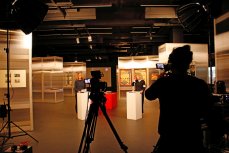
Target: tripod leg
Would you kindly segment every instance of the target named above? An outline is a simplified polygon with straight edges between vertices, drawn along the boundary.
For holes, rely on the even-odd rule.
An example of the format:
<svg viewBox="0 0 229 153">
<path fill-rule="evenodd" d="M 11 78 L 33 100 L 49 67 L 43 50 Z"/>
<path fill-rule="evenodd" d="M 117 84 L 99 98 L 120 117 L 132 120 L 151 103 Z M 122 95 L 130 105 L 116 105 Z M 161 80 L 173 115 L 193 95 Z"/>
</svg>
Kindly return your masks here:
<svg viewBox="0 0 229 153">
<path fill-rule="evenodd" d="M 24 130 L 17 125 L 13 122 L 11 120 L 10 124 L 11 123 L 16 127 L 18 128 L 26 134 L 23 135 L 28 135 L 29 136 L 37 142 L 39 142 L 39 141 L 29 134 Z M 12 136 L 12 137 L 16 137 L 21 135 L 17 135 L 16 136 Z"/>
<path fill-rule="evenodd" d="M 119 136 L 112 123 L 109 117 L 106 112 L 106 108 L 104 104 L 105 103 L 100 103 L 100 105 L 99 105 L 102 111 L 102 112 L 106 119 L 109 125 L 112 130 L 112 131 L 114 134 L 119 144 L 124 152 L 127 153 L 127 151 L 128 147 L 125 145 L 124 145 Z"/>
<path fill-rule="evenodd" d="M 92 124 L 89 125 L 91 126 L 88 126 L 85 138 L 85 143 L 83 151 L 83 153 L 88 153 L 89 151 L 91 142 L 94 140 L 94 134 L 96 125 L 97 117 L 95 114 L 92 119 Z"/>
<path fill-rule="evenodd" d="M 150 153 L 158 153 L 158 149 L 160 144 L 160 140 L 162 139 L 159 138 L 155 146 L 154 147 L 153 151 Z"/>
<path fill-rule="evenodd" d="M 1 133 L 4 128 L 10 123 L 6 122 L 4 126 L 1 128 L 0 133 Z"/>
<path fill-rule="evenodd" d="M 98 105 L 94 103 L 90 105 L 88 116 L 85 122 L 85 125 L 79 148 L 78 153 L 81 153 L 82 147 L 84 142 L 84 144 L 83 153 L 88 153 L 90 147 L 90 143 L 94 140 L 94 136 L 96 124 L 98 113 L 97 114 L 98 110 Z"/>
</svg>

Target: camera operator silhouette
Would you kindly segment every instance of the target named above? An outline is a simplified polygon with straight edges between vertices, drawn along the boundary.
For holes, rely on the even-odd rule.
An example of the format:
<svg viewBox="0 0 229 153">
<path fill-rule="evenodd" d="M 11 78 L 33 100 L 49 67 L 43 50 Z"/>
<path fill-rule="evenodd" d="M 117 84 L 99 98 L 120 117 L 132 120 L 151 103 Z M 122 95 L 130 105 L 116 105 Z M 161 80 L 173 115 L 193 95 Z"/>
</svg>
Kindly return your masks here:
<svg viewBox="0 0 229 153">
<path fill-rule="evenodd" d="M 169 56 L 168 63 L 170 71 L 169 75 L 162 75 L 153 83 L 151 85 L 145 92 L 145 97 L 149 100 L 154 100 L 158 98 L 160 106 L 160 113 L 158 127 L 158 132 L 160 136 L 158 142 L 160 142 L 158 147 L 156 153 L 167 153 L 171 152 L 178 153 L 204 153 L 203 134 L 201 120 L 207 116 L 209 110 L 212 104 L 211 99 L 211 93 L 209 89 L 208 85 L 205 81 L 198 78 L 194 76 L 188 75 L 187 71 L 192 60 L 193 54 L 189 45 L 186 45 L 181 47 L 175 48 Z"/>
</svg>

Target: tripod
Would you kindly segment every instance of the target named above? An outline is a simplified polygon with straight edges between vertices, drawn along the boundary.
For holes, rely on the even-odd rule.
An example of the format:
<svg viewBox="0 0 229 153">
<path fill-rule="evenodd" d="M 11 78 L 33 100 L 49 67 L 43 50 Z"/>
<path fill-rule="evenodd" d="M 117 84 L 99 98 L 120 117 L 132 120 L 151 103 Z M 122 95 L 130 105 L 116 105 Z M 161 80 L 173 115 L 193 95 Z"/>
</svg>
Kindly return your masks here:
<svg viewBox="0 0 229 153">
<path fill-rule="evenodd" d="M 155 146 L 154 147 L 152 152 L 150 153 L 158 153 L 158 150 L 160 146 L 160 140 L 162 139 L 159 138 Z"/>
<path fill-rule="evenodd" d="M 103 92 L 96 92 L 90 94 L 90 98 L 93 102 L 90 106 L 87 118 L 85 122 L 85 126 L 84 128 L 82 137 L 78 152 L 79 153 L 81 153 L 81 149 L 83 153 L 88 153 L 90 148 L 90 143 L 94 140 L 94 136 L 98 114 L 99 108 L 100 108 L 108 123 L 119 144 L 122 150 L 126 153 L 127 153 L 127 151 L 128 147 L 123 144 L 120 138 L 106 112 L 106 108 L 105 105 L 106 99 Z M 84 148 L 83 145 L 83 143 L 84 144 Z M 83 147 L 83 151 L 82 148 L 82 146 Z"/>
<path fill-rule="evenodd" d="M 10 99 L 10 72 L 9 59 L 10 61 L 9 56 L 9 29 L 7 29 L 7 38 L 6 43 L 7 41 L 7 47 L 5 48 L 7 56 L 7 76 L 6 74 L 7 78 L 7 93 L 6 95 L 8 104 L 7 102 L 7 106 L 8 108 L 7 111 L 7 116 L 8 114 L 7 119 L 8 119 L 4 126 L 1 128 L 0 132 L 1 134 L 3 130 L 7 127 L 8 130 L 7 135 L 0 135 L 0 137 L 3 137 L 2 147 L 10 138 L 12 138 L 20 136 L 28 135 L 29 136 L 37 142 L 39 141 L 37 140 L 16 124 L 12 121 L 11 120 L 11 115 L 10 110 L 11 112 Z M 23 133 L 15 135 L 14 136 L 11 132 L 11 124 L 13 125 L 22 131 Z"/>
</svg>

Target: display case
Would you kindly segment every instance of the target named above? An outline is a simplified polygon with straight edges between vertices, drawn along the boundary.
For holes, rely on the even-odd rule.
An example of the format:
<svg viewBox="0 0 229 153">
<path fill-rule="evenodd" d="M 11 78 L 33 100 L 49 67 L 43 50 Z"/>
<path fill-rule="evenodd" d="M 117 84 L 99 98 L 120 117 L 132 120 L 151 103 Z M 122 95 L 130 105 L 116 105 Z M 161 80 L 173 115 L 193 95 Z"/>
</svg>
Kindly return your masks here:
<svg viewBox="0 0 229 153">
<path fill-rule="evenodd" d="M 62 102 L 64 101 L 63 86 L 63 71 L 35 71 L 37 72 L 33 72 L 33 101 L 36 102 L 52 102 L 50 103 Z"/>
<path fill-rule="evenodd" d="M 63 57 L 53 56 L 49 56 L 47 57 L 33 57 L 32 60 L 32 70 L 35 71 L 58 71 L 63 70 Z"/>
<path fill-rule="evenodd" d="M 58 57 L 54 56 L 52 57 L 38 57 L 33 59 L 33 77 L 32 81 L 33 85 L 33 101 L 36 102 L 47 102 L 52 103 L 63 102 L 64 100 L 64 90 L 63 92 L 64 82 L 63 64 L 63 60 L 62 57 Z M 40 64 L 41 68 L 36 67 Z"/>
</svg>

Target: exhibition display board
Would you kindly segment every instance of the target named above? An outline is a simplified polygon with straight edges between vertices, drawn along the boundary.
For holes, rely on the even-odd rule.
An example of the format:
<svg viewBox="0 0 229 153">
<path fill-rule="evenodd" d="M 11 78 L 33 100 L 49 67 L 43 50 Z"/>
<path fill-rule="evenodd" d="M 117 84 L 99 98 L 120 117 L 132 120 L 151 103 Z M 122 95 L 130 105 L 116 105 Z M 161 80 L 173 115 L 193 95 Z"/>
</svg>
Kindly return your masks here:
<svg viewBox="0 0 229 153">
<path fill-rule="evenodd" d="M 118 88 L 118 96 L 119 98 L 123 97 L 127 97 L 126 96 L 127 91 L 131 91 L 133 90 L 132 83 L 135 79 L 135 76 L 138 75 L 140 76 L 140 79 L 144 80 L 146 84 L 146 88 L 147 87 L 152 84 L 151 83 L 157 79 L 159 72 L 158 68 L 157 70 L 156 67 L 156 63 L 158 63 L 158 57 L 157 55 L 154 55 L 150 56 L 134 56 L 122 57 L 118 57 L 118 69 L 119 69 L 118 73 L 118 77 L 119 79 L 117 80 Z"/>
<path fill-rule="evenodd" d="M 78 119 L 83 120 L 87 119 L 86 118 L 87 112 L 89 108 L 89 102 L 88 95 L 89 97 L 89 92 L 78 92 L 77 95 L 77 115 Z"/>
<path fill-rule="evenodd" d="M 137 120 L 142 118 L 142 94 L 141 96 L 140 92 L 134 91 L 135 92 L 129 91 L 131 92 L 127 92 L 126 102 L 127 108 L 127 119 Z"/>
<path fill-rule="evenodd" d="M 24 130 L 29 131 L 33 130 L 33 114 L 32 91 L 32 69 L 31 65 L 32 59 L 32 34 L 26 35 L 18 30 L 11 30 L 9 34 L 9 41 L 10 45 L 8 49 L 9 49 L 9 76 L 10 86 L 9 93 L 10 109 L 11 109 L 10 113 L 11 121 L 18 125 L 18 126 Z M 7 87 L 7 53 L 4 51 L 6 46 L 6 30 L 0 30 L 1 39 L 0 46 L 0 70 L 1 68 L 0 75 L 0 100 L 1 98 L 0 105 L 8 105 L 7 92 L 8 94 Z M 20 131 L 16 126 L 12 126 L 11 131 L 13 132 Z M 3 122 L 7 122 L 7 118 L 0 120 L 0 124 L 4 126 Z M 3 130 L 6 131 L 8 130 Z"/>
</svg>

